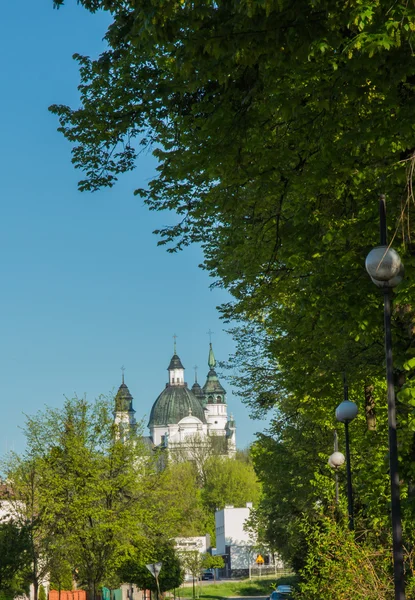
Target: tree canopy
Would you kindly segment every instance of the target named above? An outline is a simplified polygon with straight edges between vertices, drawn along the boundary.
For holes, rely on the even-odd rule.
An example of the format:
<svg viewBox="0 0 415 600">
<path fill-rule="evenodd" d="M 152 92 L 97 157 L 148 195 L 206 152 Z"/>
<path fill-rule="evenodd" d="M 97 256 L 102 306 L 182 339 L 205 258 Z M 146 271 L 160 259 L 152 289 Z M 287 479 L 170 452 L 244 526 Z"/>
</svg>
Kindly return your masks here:
<svg viewBox="0 0 415 600">
<path fill-rule="evenodd" d="M 127 443 L 122 440 L 114 423 L 112 408 L 113 399 L 102 398 L 91 404 L 82 398 L 66 399 L 62 409 L 47 409 L 32 417 L 27 417 L 26 429 L 27 449 L 23 456 L 10 455 L 4 466 L 11 489 L 10 514 L 28 531 L 31 568 L 36 600 L 40 581 L 50 572 L 58 586 L 68 579 L 68 571 L 76 577 L 78 585 L 88 589 L 93 600 L 102 584 L 117 580 L 119 570 L 134 543 L 140 541 L 144 552 L 149 543 L 146 530 L 150 528 L 153 516 L 146 508 L 147 493 L 151 489 L 156 471 L 147 450 L 141 443 L 139 436 L 133 433 Z"/>
<path fill-rule="evenodd" d="M 11 520 L 9 521 L 0 523 L 0 596 L 1 600 L 11 600 L 18 595 L 28 593 L 29 589 L 30 575 L 30 542 L 28 528 L 21 527 Z"/>
<path fill-rule="evenodd" d="M 347 369 L 351 383 L 362 387 L 362 380 L 381 373 L 382 358 L 380 298 L 364 271 L 364 258 L 377 239 L 377 193 L 386 192 L 395 244 L 410 252 L 411 213 L 413 206 L 411 181 L 414 141 L 414 69 L 411 40 L 415 26 L 415 9 L 404 2 L 354 0 L 347 4 L 325 0 L 245 2 L 208 0 L 196 3 L 165 0 L 149 8 L 148 2 L 82 1 L 87 10 L 108 9 L 114 19 L 106 34 L 108 49 L 95 60 L 77 55 L 81 74 L 81 108 L 54 105 L 50 109 L 60 117 L 61 130 L 74 145 L 73 164 L 87 173 L 79 188 L 91 191 L 113 183 L 121 172 L 134 168 L 139 147 L 150 145 L 159 161 L 158 173 L 146 189 L 136 190 L 152 210 L 170 209 L 178 214 L 178 223 L 157 232 L 172 252 L 193 241 L 203 245 L 206 268 L 235 300 L 222 308 L 223 317 L 241 321 L 259 329 L 264 353 L 278 373 L 251 400 L 269 407 L 288 393 L 322 394 Z M 406 307 L 412 292 L 410 259 L 405 261 L 408 277 L 399 292 L 400 303 Z M 411 315 L 402 314 L 400 349 L 405 353 L 411 344 L 404 330 Z"/>
<path fill-rule="evenodd" d="M 80 107 L 52 106 L 65 136 L 73 143 L 73 163 L 87 174 L 79 184 L 82 191 L 113 185 L 120 173 L 134 168 L 140 149 L 150 146 L 159 162 L 157 174 L 146 189 L 136 190 L 151 210 L 171 210 L 177 214 L 176 224 L 158 230 L 159 240 L 172 252 L 197 242 L 204 250 L 204 268 L 232 295 L 229 303 L 221 307 L 223 319 L 231 321 L 238 349 L 229 364 L 237 370 L 232 378 L 255 413 L 276 410 L 268 432 L 257 443 L 253 462 L 264 485 L 263 510 L 269 540 L 290 554 L 290 530 L 303 510 L 313 513 L 316 504 L 328 507 L 333 496 L 333 478 L 325 462 L 332 446 L 335 408 L 342 398 L 342 373 L 347 372 L 350 396 L 357 401 L 361 413 L 354 424 L 355 492 L 363 531 L 370 527 L 384 544 L 387 537 L 388 501 L 387 428 L 383 338 L 382 299 L 363 267 L 367 252 L 378 243 L 378 194 L 386 193 L 389 219 L 389 238 L 403 256 L 407 276 L 394 295 L 393 338 L 397 391 L 404 526 L 410 528 L 415 510 L 414 484 L 415 428 L 414 292 L 413 173 L 415 162 L 415 65 L 414 56 L 415 6 L 405 1 L 329 0 L 204 0 L 196 3 L 166 0 L 151 4 L 143 1 L 80 0 L 89 11 L 108 10 L 114 19 L 106 34 L 108 48 L 97 59 L 74 55 L 80 66 Z"/>
</svg>

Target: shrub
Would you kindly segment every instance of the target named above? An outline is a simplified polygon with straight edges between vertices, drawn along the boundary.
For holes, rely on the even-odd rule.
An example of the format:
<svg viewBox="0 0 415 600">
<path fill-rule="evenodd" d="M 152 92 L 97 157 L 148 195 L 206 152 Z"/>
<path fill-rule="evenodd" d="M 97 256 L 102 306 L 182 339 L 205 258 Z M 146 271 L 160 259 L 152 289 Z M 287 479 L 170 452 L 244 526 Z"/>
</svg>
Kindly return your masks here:
<svg viewBox="0 0 415 600">
<path fill-rule="evenodd" d="M 302 527 L 307 544 L 307 555 L 305 567 L 300 573 L 301 581 L 297 597 L 306 600 L 351 600 L 388 600 L 393 599 L 392 555 L 390 548 L 374 547 L 367 541 L 358 542 L 354 533 L 327 517 L 322 517 L 312 524 L 303 520 Z"/>
<path fill-rule="evenodd" d="M 43 585 L 40 585 L 38 593 L 38 600 L 47 600 L 45 589 Z"/>
</svg>

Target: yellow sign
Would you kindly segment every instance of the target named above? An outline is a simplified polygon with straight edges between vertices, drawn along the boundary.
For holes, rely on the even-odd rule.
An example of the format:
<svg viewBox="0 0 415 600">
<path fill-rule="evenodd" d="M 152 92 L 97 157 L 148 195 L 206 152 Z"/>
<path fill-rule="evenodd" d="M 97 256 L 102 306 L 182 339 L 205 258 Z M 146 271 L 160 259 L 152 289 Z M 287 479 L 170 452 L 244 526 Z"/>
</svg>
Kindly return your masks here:
<svg viewBox="0 0 415 600">
<path fill-rule="evenodd" d="M 256 559 L 256 563 L 261 565 L 264 564 L 264 558 L 259 554 Z"/>
</svg>

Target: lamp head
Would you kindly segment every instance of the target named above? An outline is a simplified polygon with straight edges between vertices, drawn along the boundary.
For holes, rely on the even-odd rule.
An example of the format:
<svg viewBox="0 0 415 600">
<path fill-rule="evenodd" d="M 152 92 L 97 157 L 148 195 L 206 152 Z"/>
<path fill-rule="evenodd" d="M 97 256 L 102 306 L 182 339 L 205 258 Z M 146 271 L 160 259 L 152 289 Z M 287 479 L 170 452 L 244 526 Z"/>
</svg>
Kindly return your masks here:
<svg viewBox="0 0 415 600">
<path fill-rule="evenodd" d="M 368 254 L 365 265 L 367 271 L 374 283 L 380 287 L 393 287 L 399 283 L 403 276 L 403 265 L 398 253 L 391 247 L 384 245 L 373 248 Z M 397 282 L 394 278 L 402 277 Z"/>
<path fill-rule="evenodd" d="M 334 469 L 336 469 L 343 465 L 345 461 L 345 459 L 344 455 L 340 452 L 336 451 L 329 457 L 328 462 L 329 466 L 333 468 Z"/>
<path fill-rule="evenodd" d="M 348 400 L 346 400 L 338 404 L 340 405 L 336 408 L 335 415 L 337 420 L 344 423 L 348 423 L 352 421 L 356 417 L 358 412 L 358 408 L 356 404 Z"/>
</svg>

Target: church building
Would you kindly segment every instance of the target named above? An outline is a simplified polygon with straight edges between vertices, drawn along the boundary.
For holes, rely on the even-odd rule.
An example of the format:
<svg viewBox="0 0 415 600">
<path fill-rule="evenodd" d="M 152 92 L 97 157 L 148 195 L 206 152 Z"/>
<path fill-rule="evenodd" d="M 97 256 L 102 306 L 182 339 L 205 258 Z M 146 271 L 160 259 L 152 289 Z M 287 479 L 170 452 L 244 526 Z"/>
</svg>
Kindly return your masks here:
<svg viewBox="0 0 415 600">
<path fill-rule="evenodd" d="M 174 352 L 168 367 L 168 382 L 152 406 L 148 424 L 150 434 L 149 439 L 153 447 L 166 448 L 169 452 L 179 449 L 184 449 L 192 444 L 216 444 L 220 455 L 234 456 L 236 451 L 236 426 L 232 415 L 228 418 L 225 390 L 222 386 L 215 370 L 216 362 L 211 342 L 209 348 L 208 363 L 209 369 L 205 384 L 200 387 L 195 374 L 195 381 L 190 390 L 185 380 L 184 367 L 177 353 L 175 342 Z M 122 383 L 115 398 L 115 409 L 114 414 L 115 422 L 125 431 L 136 426 L 135 413 L 132 402 L 133 398 L 125 383 L 123 375 Z"/>
</svg>

